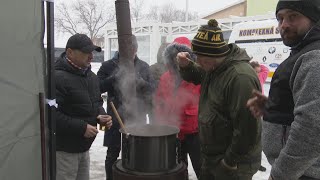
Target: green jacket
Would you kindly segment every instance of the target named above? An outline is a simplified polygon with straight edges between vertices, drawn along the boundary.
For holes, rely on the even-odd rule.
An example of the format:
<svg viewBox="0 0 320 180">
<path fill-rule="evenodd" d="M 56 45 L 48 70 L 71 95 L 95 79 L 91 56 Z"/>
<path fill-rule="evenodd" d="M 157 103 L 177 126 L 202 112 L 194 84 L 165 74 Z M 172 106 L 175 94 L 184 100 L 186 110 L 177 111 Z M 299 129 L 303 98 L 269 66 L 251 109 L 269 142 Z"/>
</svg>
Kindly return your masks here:
<svg viewBox="0 0 320 180">
<path fill-rule="evenodd" d="M 214 70 L 210 72 L 204 72 L 200 67 L 191 62 L 186 68 L 181 68 L 180 72 L 183 78 L 188 81 L 197 84 L 201 83 L 201 92 L 199 106 L 199 128 L 202 157 L 207 167 L 216 167 L 222 158 L 227 164 L 231 166 L 235 166 L 239 163 L 253 163 L 261 161 L 261 121 L 253 117 L 246 105 L 247 101 L 252 95 L 253 89 L 261 90 L 259 80 L 255 72 L 248 63 L 250 59 L 245 50 L 241 49 L 236 44 L 229 44 L 231 51 L 222 64 Z"/>
</svg>

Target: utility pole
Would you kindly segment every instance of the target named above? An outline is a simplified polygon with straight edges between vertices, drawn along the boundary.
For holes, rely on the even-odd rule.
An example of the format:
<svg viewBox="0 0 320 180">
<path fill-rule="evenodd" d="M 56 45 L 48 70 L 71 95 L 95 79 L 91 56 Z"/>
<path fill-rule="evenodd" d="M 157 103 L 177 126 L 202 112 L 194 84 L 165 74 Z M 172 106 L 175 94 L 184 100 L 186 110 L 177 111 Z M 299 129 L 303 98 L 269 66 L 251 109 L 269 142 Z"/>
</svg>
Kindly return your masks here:
<svg viewBox="0 0 320 180">
<path fill-rule="evenodd" d="M 186 4 L 185 17 L 185 22 L 188 22 L 189 6 L 189 0 L 186 0 Z"/>
</svg>

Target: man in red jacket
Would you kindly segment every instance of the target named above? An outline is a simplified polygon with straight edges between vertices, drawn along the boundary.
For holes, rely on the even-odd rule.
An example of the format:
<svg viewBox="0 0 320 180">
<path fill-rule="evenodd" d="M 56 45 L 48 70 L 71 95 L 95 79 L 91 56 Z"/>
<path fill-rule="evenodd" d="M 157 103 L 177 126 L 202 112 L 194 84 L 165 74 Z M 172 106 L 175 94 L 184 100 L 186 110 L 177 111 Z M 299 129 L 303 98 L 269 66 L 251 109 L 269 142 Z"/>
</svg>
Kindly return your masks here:
<svg viewBox="0 0 320 180">
<path fill-rule="evenodd" d="M 198 132 L 198 107 L 200 91 L 200 85 L 196 85 L 187 82 L 182 79 L 178 71 L 178 67 L 176 63 L 176 55 L 180 52 L 188 52 L 192 55 L 191 59 L 197 58 L 193 54 L 190 48 L 190 41 L 185 37 L 180 37 L 175 39 L 175 41 L 166 48 L 164 52 L 164 57 L 165 63 L 168 69 L 160 78 L 158 87 L 155 94 L 154 101 L 154 114 L 156 123 L 168 124 L 178 126 L 180 129 L 179 137 L 181 144 L 181 150 L 182 154 L 181 159 L 184 163 L 188 165 L 188 160 L 187 155 L 189 154 L 195 173 L 199 178 L 201 165 L 200 158 L 200 146 Z"/>
</svg>

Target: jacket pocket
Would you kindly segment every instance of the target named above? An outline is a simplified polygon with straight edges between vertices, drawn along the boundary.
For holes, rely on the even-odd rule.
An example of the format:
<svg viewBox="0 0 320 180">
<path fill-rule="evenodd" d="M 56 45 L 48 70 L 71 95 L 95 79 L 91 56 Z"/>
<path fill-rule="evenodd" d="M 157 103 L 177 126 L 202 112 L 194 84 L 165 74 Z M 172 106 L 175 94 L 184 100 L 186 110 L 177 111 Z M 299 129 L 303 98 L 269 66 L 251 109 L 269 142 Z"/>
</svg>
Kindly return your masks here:
<svg viewBox="0 0 320 180">
<path fill-rule="evenodd" d="M 228 119 L 220 114 L 217 114 L 216 119 L 215 123 L 214 121 L 215 132 L 214 134 L 216 138 L 215 141 L 216 144 L 218 144 L 219 150 L 220 151 L 224 151 L 230 146 L 233 134 L 233 132 L 232 123 L 230 119 Z"/>
<path fill-rule="evenodd" d="M 214 122 L 216 119 L 216 114 L 212 114 L 204 115 L 200 114 L 199 117 L 199 132 L 200 142 L 204 145 L 210 145 L 214 143 L 215 136 L 214 135 Z"/>
<path fill-rule="evenodd" d="M 202 145 L 202 149 L 204 153 L 209 154 L 224 154 L 229 145 L 230 145 L 232 136 L 232 128 L 229 121 L 216 112 L 212 112 L 208 115 L 203 117 L 199 116 L 199 130 L 200 138 Z"/>
<path fill-rule="evenodd" d="M 198 108 L 189 108 L 184 110 L 184 116 L 182 120 L 183 121 L 181 127 L 181 131 L 184 131 L 186 133 L 193 133 L 198 131 Z"/>
<path fill-rule="evenodd" d="M 192 116 L 193 118 L 193 116 L 197 117 L 198 113 L 198 108 L 194 107 L 195 108 L 191 108 L 185 109 L 185 114 L 188 116 Z"/>
</svg>

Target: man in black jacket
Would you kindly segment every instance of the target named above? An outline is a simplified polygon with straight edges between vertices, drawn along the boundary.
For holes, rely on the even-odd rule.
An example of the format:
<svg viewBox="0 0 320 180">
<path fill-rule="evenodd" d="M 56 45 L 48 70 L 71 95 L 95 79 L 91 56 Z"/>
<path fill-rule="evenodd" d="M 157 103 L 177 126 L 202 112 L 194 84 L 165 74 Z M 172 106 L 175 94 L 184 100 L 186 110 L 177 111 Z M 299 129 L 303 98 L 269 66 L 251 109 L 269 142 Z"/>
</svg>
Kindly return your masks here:
<svg viewBox="0 0 320 180">
<path fill-rule="evenodd" d="M 98 77 L 91 71 L 90 63 L 93 58 L 92 51 L 101 51 L 100 47 L 94 45 L 89 37 L 83 34 L 75 34 L 68 39 L 65 52 L 61 54 L 55 65 L 56 94 L 57 104 L 58 104 L 56 122 L 56 161 L 57 167 L 56 180 L 89 180 L 89 169 L 90 163 L 89 150 L 98 132 L 96 127 L 98 122 L 110 129 L 112 123 L 111 116 L 107 115 L 102 106 L 102 100 L 99 89 Z"/>
<path fill-rule="evenodd" d="M 135 123 L 140 123 L 135 120 L 145 123 L 146 114 L 150 113 L 151 107 L 151 96 L 153 92 L 154 88 L 154 81 L 152 77 L 149 69 L 149 65 L 145 62 L 139 59 L 136 54 L 138 47 L 137 41 L 135 36 L 133 34 L 132 39 L 133 51 L 132 60 L 134 61 L 134 65 L 136 81 L 136 85 L 137 107 L 131 107 L 132 109 L 129 109 L 123 104 L 124 96 L 131 95 L 123 93 L 125 90 L 120 88 L 122 83 L 126 81 L 125 77 L 123 77 L 121 71 L 119 67 L 119 53 L 116 53 L 114 57 L 107 61 L 103 62 L 97 74 L 100 81 L 100 89 L 101 93 L 108 92 L 108 102 L 112 101 L 118 110 L 120 115 L 125 122 L 126 123 L 135 121 Z M 117 159 L 119 155 L 121 145 L 120 134 L 119 129 L 120 127 L 113 112 L 112 111 L 110 106 L 108 106 L 108 111 L 113 118 L 113 125 L 109 131 L 105 131 L 104 142 L 104 146 L 108 147 L 105 164 L 106 175 L 107 180 L 112 180 L 112 166 Z M 131 112 L 133 108 L 135 108 L 135 112 Z"/>
</svg>

